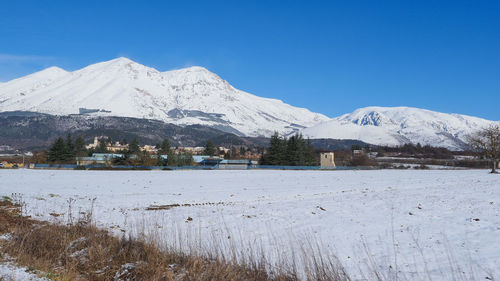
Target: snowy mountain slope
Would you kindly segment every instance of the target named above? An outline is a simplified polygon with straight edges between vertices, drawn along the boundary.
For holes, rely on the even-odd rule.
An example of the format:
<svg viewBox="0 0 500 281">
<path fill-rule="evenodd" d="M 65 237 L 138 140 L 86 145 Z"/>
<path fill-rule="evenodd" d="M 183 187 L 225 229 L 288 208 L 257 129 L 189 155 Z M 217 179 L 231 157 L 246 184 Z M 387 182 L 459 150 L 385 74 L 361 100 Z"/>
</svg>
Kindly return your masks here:
<svg viewBox="0 0 500 281">
<path fill-rule="evenodd" d="M 120 58 L 109 61 L 95 64 L 73 72 L 68 72 L 55 66 L 30 75 L 4 83 L 0 85 L 0 111 L 32 111 L 57 115 L 80 114 L 131 117 L 161 120 L 170 123 L 181 125 L 197 124 L 210 126 L 237 134 L 251 136 L 269 136 L 275 131 L 289 133 L 328 120 L 326 116 L 286 104 L 279 100 L 259 97 L 236 89 L 215 74 L 202 67 L 191 67 L 173 71 L 161 72 L 124 58 Z"/>
<path fill-rule="evenodd" d="M 383 145 L 400 145 L 406 143 L 417 143 L 445 147 L 452 149 L 459 149 L 465 147 L 466 135 L 495 122 L 465 115 L 440 113 L 428 110 L 408 107 L 366 107 L 319 124 L 302 130 L 303 135 L 313 138 L 356 139 L 372 144 Z"/>
</svg>

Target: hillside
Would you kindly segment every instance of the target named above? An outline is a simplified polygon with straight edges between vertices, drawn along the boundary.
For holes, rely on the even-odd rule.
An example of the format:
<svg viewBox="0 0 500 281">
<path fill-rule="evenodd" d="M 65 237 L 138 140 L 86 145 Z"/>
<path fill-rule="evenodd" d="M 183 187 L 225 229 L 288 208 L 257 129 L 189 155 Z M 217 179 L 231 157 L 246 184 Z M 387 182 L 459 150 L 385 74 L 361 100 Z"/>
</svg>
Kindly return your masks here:
<svg viewBox="0 0 500 281">
<path fill-rule="evenodd" d="M 8 112 L 0 114 L 0 143 L 9 145 L 17 149 L 46 149 L 56 137 L 65 135 L 69 133 L 82 136 L 89 142 L 96 136 L 104 135 L 118 141 L 138 139 L 141 144 L 158 144 L 165 138 L 169 138 L 174 146 L 203 146 L 209 139 L 219 145 L 241 145 L 254 146 L 254 143 L 260 144 L 258 140 L 247 139 L 230 133 L 226 133 L 216 129 L 199 125 L 179 126 L 165 123 L 161 121 L 124 117 L 90 116 L 75 115 L 65 116 L 56 116 L 27 112 Z"/>
</svg>

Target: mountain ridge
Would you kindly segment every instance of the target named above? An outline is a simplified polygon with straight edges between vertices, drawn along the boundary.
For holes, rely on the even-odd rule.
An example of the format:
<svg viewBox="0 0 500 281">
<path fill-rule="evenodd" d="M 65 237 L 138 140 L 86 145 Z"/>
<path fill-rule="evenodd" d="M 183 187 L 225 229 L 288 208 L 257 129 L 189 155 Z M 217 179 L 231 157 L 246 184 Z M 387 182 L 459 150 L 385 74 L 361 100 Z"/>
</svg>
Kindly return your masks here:
<svg viewBox="0 0 500 281">
<path fill-rule="evenodd" d="M 198 66 L 162 72 L 122 57 L 113 60 L 94 64 L 75 71 L 69 72 L 57 67 L 53 67 L 4 83 L 0 89 L 0 111 L 33 111 L 58 115 L 79 114 L 81 109 L 87 109 L 88 114 L 153 119 L 179 125 L 201 124 L 246 136 L 269 136 L 275 131 L 282 133 L 289 133 L 330 119 L 322 114 L 312 112 L 304 108 L 293 107 L 279 100 L 259 97 L 235 88 L 216 74 Z"/>
<path fill-rule="evenodd" d="M 446 147 L 450 149 L 457 150 L 466 148 L 466 136 L 480 129 L 499 122 L 487 120 L 477 117 L 453 113 L 444 113 L 412 107 L 388 107 L 372 106 L 358 109 L 350 113 L 345 114 L 301 131 L 305 136 L 313 138 L 354 139 L 358 139 L 364 142 L 377 145 L 400 145 L 408 143 Z"/>
<path fill-rule="evenodd" d="M 375 106 L 356 109 L 355 111 L 333 118 L 298 107 L 291 106 L 278 99 L 264 98 L 239 90 L 216 74 L 201 66 L 196 66 L 166 71 L 160 71 L 123 57 L 112 60 L 101 62 L 73 71 L 68 71 L 55 66 L 0 84 L 0 112 L 17 111 L 26 111 L 65 116 L 72 115 L 137 118 L 160 121 L 180 126 L 201 125 L 240 136 L 259 137 L 268 137 L 276 131 L 283 135 L 290 135 L 301 131 L 307 137 L 318 139 L 354 139 L 377 145 L 400 145 L 406 143 L 418 143 L 455 149 L 464 149 L 467 135 L 490 124 L 498 122 L 461 114 L 451 114 L 405 106 L 397 107 L 385 107 Z"/>
</svg>

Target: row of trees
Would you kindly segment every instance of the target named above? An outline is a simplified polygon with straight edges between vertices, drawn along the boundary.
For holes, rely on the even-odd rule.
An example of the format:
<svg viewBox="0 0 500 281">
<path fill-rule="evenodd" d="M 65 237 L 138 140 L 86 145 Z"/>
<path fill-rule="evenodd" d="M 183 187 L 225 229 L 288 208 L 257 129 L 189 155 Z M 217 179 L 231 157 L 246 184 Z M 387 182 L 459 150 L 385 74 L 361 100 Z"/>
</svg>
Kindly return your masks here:
<svg viewBox="0 0 500 281">
<path fill-rule="evenodd" d="M 215 147 L 215 146 L 212 141 L 208 140 L 204 148 L 203 155 L 213 156 L 218 155 L 223 155 L 224 159 L 239 159 L 245 157 L 246 152 L 251 150 L 243 146 L 241 146 L 238 148 L 234 146 L 233 145 L 229 151 L 222 151 Z"/>
<path fill-rule="evenodd" d="M 169 140 L 165 138 L 162 143 L 156 146 L 158 150 L 157 155 L 157 164 L 161 166 L 189 166 L 193 165 L 193 157 L 192 153 L 188 152 L 180 153 L 176 153 L 172 148 Z M 162 155 L 167 155 L 167 159 L 162 158 Z"/>
<path fill-rule="evenodd" d="M 427 145 L 422 146 L 419 142 L 415 145 L 416 144 L 408 143 L 401 146 L 389 147 L 391 146 L 384 146 L 373 149 L 378 152 L 379 156 L 383 156 L 387 153 L 396 152 L 401 153 L 401 156 L 421 158 L 446 159 L 453 159 L 454 157 L 453 152 L 446 148 Z"/>
<path fill-rule="evenodd" d="M 298 166 L 310 166 L 317 165 L 317 161 L 311 141 L 309 139 L 305 140 L 301 134 L 294 135 L 289 138 L 279 136 L 279 135 L 276 131 L 275 134 L 271 137 L 269 149 L 263 154 L 260 162 L 263 165 L 275 165 Z"/>
<path fill-rule="evenodd" d="M 168 139 L 165 139 L 161 144 L 157 145 L 158 151 L 157 155 L 152 155 L 146 151 L 141 151 L 138 140 L 135 138 L 128 144 L 128 148 L 120 151 L 116 151 L 117 155 L 122 153 L 123 157 L 114 158 L 111 164 L 120 165 L 152 165 L 187 166 L 193 164 L 192 154 L 188 152 L 179 154 L 172 150 Z M 75 157 L 81 157 L 90 156 L 94 153 L 110 153 L 107 147 L 110 140 L 105 138 L 100 139 L 97 147 L 89 149 L 86 148 L 84 139 L 80 136 L 74 140 L 69 133 L 66 138 L 60 137 L 55 140 L 46 153 L 47 157 L 46 160 L 51 163 L 75 163 Z M 168 160 L 161 157 L 161 155 L 168 155 Z"/>
<path fill-rule="evenodd" d="M 87 156 L 87 150 L 85 146 L 85 142 L 82 137 L 78 137 L 73 141 L 72 137 L 69 133 L 66 138 L 61 137 L 57 138 L 49 149 L 47 153 L 47 160 L 50 162 L 73 162 L 76 156 Z"/>
</svg>

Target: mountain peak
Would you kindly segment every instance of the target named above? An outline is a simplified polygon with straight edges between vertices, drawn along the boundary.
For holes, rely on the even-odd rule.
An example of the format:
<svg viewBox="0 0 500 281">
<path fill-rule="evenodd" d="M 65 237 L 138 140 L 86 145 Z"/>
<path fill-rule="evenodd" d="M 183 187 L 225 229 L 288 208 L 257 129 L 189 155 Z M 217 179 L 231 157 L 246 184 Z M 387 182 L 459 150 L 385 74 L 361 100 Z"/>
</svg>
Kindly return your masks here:
<svg viewBox="0 0 500 281">
<path fill-rule="evenodd" d="M 188 71 L 199 72 L 210 72 L 209 70 L 204 67 L 200 66 L 192 66 L 184 68 L 185 69 Z"/>
<path fill-rule="evenodd" d="M 110 65 L 125 66 L 134 65 L 138 65 L 143 66 L 143 65 L 132 60 L 128 58 L 124 57 L 120 57 L 104 62 L 103 63 L 103 64 Z"/>
<path fill-rule="evenodd" d="M 201 66 L 188 66 L 190 67 L 186 67 L 177 69 L 169 70 L 164 72 L 162 72 L 167 74 L 170 73 L 185 73 L 187 74 L 192 73 L 190 74 L 194 73 L 198 74 L 199 73 L 204 74 L 208 74 L 217 75 L 206 68 Z"/>
<path fill-rule="evenodd" d="M 51 72 L 55 73 L 53 72 L 63 73 L 67 73 L 67 71 L 59 67 L 55 66 L 50 66 L 52 67 L 49 67 L 41 71 L 47 72 Z"/>
<path fill-rule="evenodd" d="M 56 79 L 65 75 L 69 73 L 69 72 L 61 68 L 55 66 L 51 66 L 51 67 L 46 68 L 37 72 L 30 74 L 26 76 L 22 77 L 6 82 L 2 83 L 2 85 L 8 85 L 10 81 L 11 82 L 18 81 L 36 81 L 40 82 L 46 80 L 51 80 Z"/>
<path fill-rule="evenodd" d="M 110 62 L 122 62 L 126 63 L 135 62 L 130 59 L 122 56 L 123 57 L 120 57 L 110 60 Z"/>
</svg>

